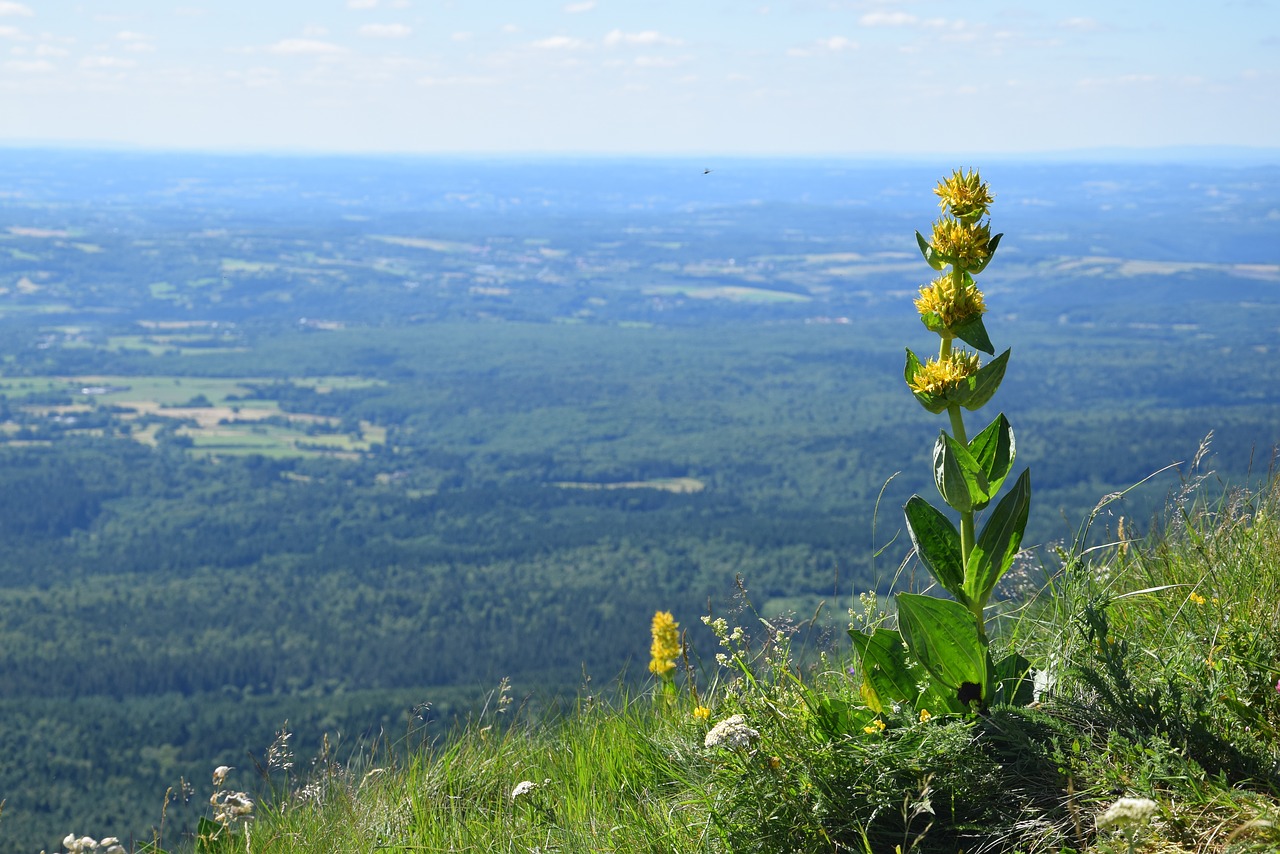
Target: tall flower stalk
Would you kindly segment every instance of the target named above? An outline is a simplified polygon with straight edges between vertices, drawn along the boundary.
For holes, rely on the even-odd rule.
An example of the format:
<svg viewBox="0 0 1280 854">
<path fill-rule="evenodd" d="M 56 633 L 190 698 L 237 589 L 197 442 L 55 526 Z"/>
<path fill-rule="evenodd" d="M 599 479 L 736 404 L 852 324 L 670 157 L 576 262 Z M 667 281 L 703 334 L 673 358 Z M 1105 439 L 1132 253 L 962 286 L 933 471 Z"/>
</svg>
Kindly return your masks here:
<svg viewBox="0 0 1280 854">
<path fill-rule="evenodd" d="M 1026 671 L 1025 660 L 1015 654 L 995 665 L 991 660 L 984 613 L 993 589 L 1018 552 L 1029 511 L 1030 483 L 1026 470 L 977 530 L 976 518 L 997 495 L 1011 471 L 1016 448 L 1012 428 L 1003 413 L 970 440 L 962 411 L 980 409 L 992 399 L 1003 378 L 1010 351 L 1006 350 L 983 365 L 980 354 L 995 355 L 985 326 L 986 300 L 975 279 L 991 261 L 1003 235 L 992 236 L 988 213 L 994 197 L 977 172 L 956 171 L 936 186 L 943 214 L 933 225 L 930 238 L 915 233 L 923 258 L 940 276 L 920 288 L 915 304 L 924 326 L 940 337 L 938 356 L 922 362 L 908 347 L 904 379 L 918 402 L 934 415 L 946 413 L 951 433 L 941 430 L 933 452 L 934 481 L 944 502 L 959 515 L 959 527 L 920 496 L 913 496 L 904 508 L 908 529 L 920 560 L 955 601 L 904 593 L 897 594 L 899 631 L 880 629 L 871 635 L 851 631 L 863 663 L 864 695 L 873 709 L 904 700 L 914 702 L 923 713 L 981 711 L 994 702 L 1011 700 Z"/>
</svg>

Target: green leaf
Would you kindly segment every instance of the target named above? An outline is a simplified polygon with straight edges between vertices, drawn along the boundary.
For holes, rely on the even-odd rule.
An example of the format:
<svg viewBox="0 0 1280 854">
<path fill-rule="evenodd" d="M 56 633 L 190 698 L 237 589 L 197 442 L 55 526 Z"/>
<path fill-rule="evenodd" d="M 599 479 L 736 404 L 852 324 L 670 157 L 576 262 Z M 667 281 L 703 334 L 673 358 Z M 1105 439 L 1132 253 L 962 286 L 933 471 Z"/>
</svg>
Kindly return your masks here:
<svg viewBox="0 0 1280 854">
<path fill-rule="evenodd" d="M 880 710 L 876 710 L 857 707 L 842 699 L 819 692 L 804 692 L 804 701 L 811 711 L 813 723 L 828 739 L 837 739 L 852 734 L 859 734 L 876 716 Z"/>
<path fill-rule="evenodd" d="M 972 511 L 978 503 L 984 505 L 991 498 L 986 479 L 979 464 L 966 447 L 942 431 L 935 445 L 933 460 L 935 483 L 941 495 L 948 505 L 962 513 Z"/>
<path fill-rule="evenodd" d="M 910 537 L 919 557 L 945 590 L 962 602 L 967 604 L 967 597 L 964 591 L 964 563 L 959 533 L 951 521 L 943 514 L 918 495 L 913 495 L 904 507 L 904 512 Z"/>
<path fill-rule="evenodd" d="M 959 602 L 915 594 L 900 593 L 896 595 L 900 629 L 913 657 L 917 659 L 934 680 L 952 692 L 963 709 L 974 699 L 984 707 L 988 698 L 983 695 L 987 685 L 990 664 L 985 636 L 975 615 Z"/>
<path fill-rule="evenodd" d="M 918 693 L 916 677 L 912 674 L 905 645 L 899 632 L 886 629 L 877 629 L 871 636 L 850 628 L 849 633 L 860 658 L 863 680 L 863 695 L 869 707 L 878 713 L 887 711 L 893 702 L 914 702 Z"/>
<path fill-rule="evenodd" d="M 1008 569 L 1019 550 L 1028 517 L 1031 493 L 1028 468 L 1021 475 L 1010 492 L 1000 501 L 985 524 L 970 554 L 965 573 L 965 590 L 970 600 L 980 606 L 985 604 L 998 580 Z"/>
<path fill-rule="evenodd" d="M 948 403 L 943 397 L 911 389 L 912 393 L 925 409 L 933 414 L 939 414 L 947 409 Z M 907 359 L 904 371 L 904 378 L 909 385 L 921 367 L 921 362 L 911 350 L 907 348 Z"/>
<path fill-rule="evenodd" d="M 1004 234 L 997 234 L 988 242 L 986 258 L 969 271 L 975 274 L 981 273 L 994 257 L 994 255 Z"/>
<path fill-rule="evenodd" d="M 1012 466 L 1016 451 L 1013 431 L 1005 415 L 1002 413 L 980 433 L 970 441 L 968 448 L 987 480 L 988 484 L 988 499 L 998 493 Z M 975 510 L 982 510 L 986 503 L 981 506 L 975 506 Z"/>
<path fill-rule="evenodd" d="M 946 265 L 950 263 L 950 260 L 936 251 L 928 242 L 919 231 L 916 231 L 917 242 L 925 261 L 936 271 L 942 270 Z"/>
<path fill-rule="evenodd" d="M 960 403 L 971 411 L 979 409 L 987 403 L 995 393 L 1003 379 L 1010 351 L 1006 351 L 980 368 L 976 374 L 969 380 L 971 393 Z"/>
<path fill-rule="evenodd" d="M 995 683 L 995 695 L 992 699 L 992 704 L 1004 704 L 1020 706 L 1030 705 L 1034 698 L 1034 680 L 1030 677 L 1031 663 L 1019 653 L 1012 653 L 996 663 L 993 671 Z"/>
<path fill-rule="evenodd" d="M 990 355 L 995 353 L 984 324 L 980 313 L 971 320 L 953 327 L 951 331 L 954 335 L 975 348 Z"/>
</svg>

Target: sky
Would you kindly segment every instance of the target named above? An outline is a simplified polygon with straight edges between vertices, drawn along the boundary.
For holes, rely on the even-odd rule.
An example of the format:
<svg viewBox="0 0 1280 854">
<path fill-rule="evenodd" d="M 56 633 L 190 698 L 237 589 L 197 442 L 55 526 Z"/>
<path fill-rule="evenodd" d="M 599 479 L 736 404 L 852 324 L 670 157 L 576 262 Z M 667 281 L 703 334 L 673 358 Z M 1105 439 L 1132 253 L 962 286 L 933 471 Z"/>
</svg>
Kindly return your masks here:
<svg viewBox="0 0 1280 854">
<path fill-rule="evenodd" d="M 878 155 L 965 152 L 1034 153 L 1111 147 L 1280 146 L 1280 0 L 1035 0 L 241 0 L 0 0 L 0 144 L 111 146 L 227 151 L 656 155 Z"/>
</svg>

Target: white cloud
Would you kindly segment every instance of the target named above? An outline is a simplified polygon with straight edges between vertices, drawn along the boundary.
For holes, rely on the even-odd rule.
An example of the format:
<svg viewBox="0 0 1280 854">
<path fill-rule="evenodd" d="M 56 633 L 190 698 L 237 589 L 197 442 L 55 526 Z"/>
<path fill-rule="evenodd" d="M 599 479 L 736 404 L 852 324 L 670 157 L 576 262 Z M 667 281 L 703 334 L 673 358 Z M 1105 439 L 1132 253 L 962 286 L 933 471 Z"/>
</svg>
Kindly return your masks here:
<svg viewBox="0 0 1280 854">
<path fill-rule="evenodd" d="M 862 26 L 866 27 L 889 26 L 915 26 L 919 20 L 916 15 L 904 12 L 871 12 L 862 15 L 857 22 Z"/>
<path fill-rule="evenodd" d="M 149 42 L 129 42 L 123 48 L 127 52 L 141 53 L 154 52 L 157 48 Z"/>
<path fill-rule="evenodd" d="M 682 58 L 653 56 L 644 55 L 636 57 L 634 63 L 637 67 L 658 68 L 671 68 L 683 64 L 686 60 Z"/>
<path fill-rule="evenodd" d="M 47 44 L 40 44 L 31 51 L 35 56 L 44 57 L 64 57 L 69 55 L 69 51 L 62 48 Z"/>
<path fill-rule="evenodd" d="M 0 38 L 7 38 L 15 40 L 27 40 L 29 37 L 17 27 L 7 26 L 0 26 Z"/>
<path fill-rule="evenodd" d="M 348 49 L 332 43 L 311 39 L 294 38 L 290 39 L 284 39 L 266 48 L 268 52 L 281 55 L 332 55 L 346 53 Z"/>
<path fill-rule="evenodd" d="M 443 77 L 424 77 L 417 80 L 418 84 L 425 87 L 437 87 L 471 85 L 488 85 L 497 82 L 494 78 L 479 76 L 455 75 Z"/>
<path fill-rule="evenodd" d="M 375 8 L 378 4 L 378 0 L 347 0 L 347 7 L 351 9 L 368 9 Z"/>
<path fill-rule="evenodd" d="M 46 73 L 55 70 L 54 64 L 45 60 L 10 60 L 5 63 L 4 67 L 8 70 L 20 73 Z"/>
<path fill-rule="evenodd" d="M 1063 29 L 1081 32 L 1097 32 L 1103 30 L 1103 28 L 1096 19 L 1085 17 L 1072 17 L 1059 22 L 1058 26 Z"/>
<path fill-rule="evenodd" d="M 84 68 L 95 69 L 122 69 L 135 67 L 138 64 L 134 60 L 110 56 L 95 55 L 86 57 L 81 60 L 80 66 Z"/>
<path fill-rule="evenodd" d="M 314 24 L 308 24 L 303 28 L 302 35 L 307 38 L 320 38 L 328 35 L 329 30 L 322 25 Z"/>
<path fill-rule="evenodd" d="M 450 39 L 455 42 L 463 42 L 470 41 L 473 37 L 472 32 L 460 31 L 451 34 Z"/>
<path fill-rule="evenodd" d="M 679 39 L 667 36 L 653 30 L 649 30 L 632 33 L 625 33 L 619 29 L 614 29 L 604 36 L 604 45 L 611 46 L 623 43 L 638 45 L 678 45 L 682 43 Z"/>
<path fill-rule="evenodd" d="M 409 36 L 412 32 L 411 27 L 398 23 L 391 24 L 368 24 L 360 27 L 359 32 L 362 36 L 378 38 L 403 38 Z"/>
<path fill-rule="evenodd" d="M 787 54 L 794 57 L 807 57 L 825 53 L 835 53 L 856 50 L 860 47 L 858 43 L 843 36 L 833 36 L 828 38 L 819 39 L 810 47 L 788 49 Z"/>
<path fill-rule="evenodd" d="M 572 14 L 589 12 L 596 7 L 596 0 L 582 0 L 582 2 L 574 2 L 566 4 L 563 8 L 564 12 Z"/>
<path fill-rule="evenodd" d="M 0 0 L 0 16 L 5 16 L 12 15 L 30 17 L 34 15 L 34 12 L 24 4 L 7 0 Z"/>
<path fill-rule="evenodd" d="M 579 39 L 567 36 L 553 36 L 533 42 L 532 45 L 537 48 L 551 50 L 573 50 L 580 49 L 586 46 L 586 43 Z"/>
</svg>

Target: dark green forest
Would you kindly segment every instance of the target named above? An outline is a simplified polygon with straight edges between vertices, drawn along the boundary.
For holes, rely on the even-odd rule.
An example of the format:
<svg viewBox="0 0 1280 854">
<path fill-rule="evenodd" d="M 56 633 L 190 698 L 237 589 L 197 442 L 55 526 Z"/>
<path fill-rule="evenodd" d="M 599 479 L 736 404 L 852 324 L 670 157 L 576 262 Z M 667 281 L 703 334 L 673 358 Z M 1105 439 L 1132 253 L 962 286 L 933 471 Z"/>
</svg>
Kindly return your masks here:
<svg viewBox="0 0 1280 854">
<path fill-rule="evenodd" d="M 399 197 L 370 177 L 339 187 L 308 171 L 291 179 L 327 188 L 310 207 L 289 206 L 286 191 L 252 191 L 252 161 L 219 184 L 196 162 L 163 163 L 144 178 L 116 162 L 134 192 L 10 174 L 0 241 L 0 649 L 0 845 L 34 851 L 72 831 L 145 837 L 181 778 L 198 785 L 193 803 L 169 806 L 174 828 L 200 814 L 199 787 L 217 764 L 249 767 L 287 724 L 302 771 L 326 738 L 348 753 L 438 735 L 509 677 L 517 697 L 542 706 L 623 681 L 643 685 L 652 612 L 669 609 L 688 630 L 694 656 L 713 668 L 714 639 L 700 635 L 699 615 L 735 608 L 739 579 L 762 614 L 822 615 L 837 637 L 857 593 L 885 588 L 909 553 L 899 509 L 912 493 L 930 491 L 929 454 L 939 423 L 916 405 L 902 381 L 904 347 L 927 343 L 910 300 L 928 269 L 906 250 L 933 213 L 931 174 L 881 169 L 860 176 L 882 182 L 866 199 L 759 205 L 728 197 L 633 213 L 565 193 L 548 217 L 509 217 L 500 204 L 459 217 L 430 194 Z M 1001 396 L 1035 486 L 1028 558 L 1046 570 L 1102 497 L 1177 463 L 1109 509 L 1092 531 L 1105 538 L 1121 513 L 1138 532 L 1158 526 L 1187 480 L 1211 471 L 1210 487 L 1268 477 L 1280 431 L 1280 367 L 1273 355 L 1280 326 L 1280 268 L 1257 247 L 1280 175 L 1222 170 L 1194 177 L 1255 187 L 1234 210 L 1239 238 L 1206 212 L 1203 243 L 1160 242 L 1161 200 L 1186 174 L 1143 175 L 1131 188 L 1139 210 L 1112 216 L 1104 236 L 1081 188 L 1096 175 L 1012 168 L 1006 269 L 990 268 L 991 331 L 1014 354 Z M 1016 199 L 1066 186 L 1061 237 L 1046 251 L 1044 214 Z M 185 201 L 149 191 L 170 171 L 204 174 L 208 192 Z M 759 193 L 815 179 L 810 170 L 778 166 Z M 1189 463 L 1210 433 L 1209 455 L 1195 472 Z M 423 185 L 447 179 L 421 166 Z"/>
</svg>

